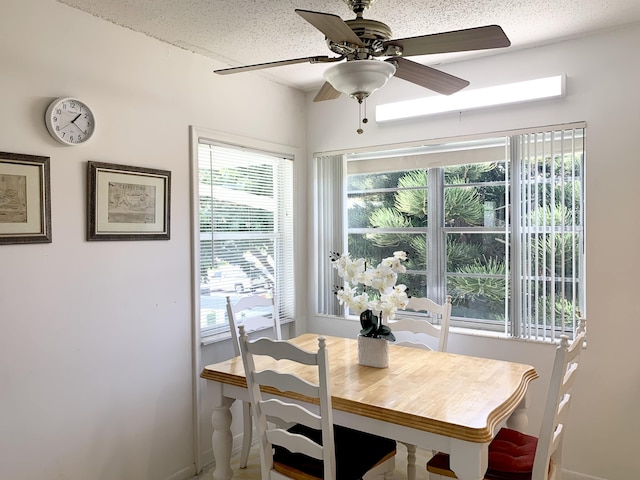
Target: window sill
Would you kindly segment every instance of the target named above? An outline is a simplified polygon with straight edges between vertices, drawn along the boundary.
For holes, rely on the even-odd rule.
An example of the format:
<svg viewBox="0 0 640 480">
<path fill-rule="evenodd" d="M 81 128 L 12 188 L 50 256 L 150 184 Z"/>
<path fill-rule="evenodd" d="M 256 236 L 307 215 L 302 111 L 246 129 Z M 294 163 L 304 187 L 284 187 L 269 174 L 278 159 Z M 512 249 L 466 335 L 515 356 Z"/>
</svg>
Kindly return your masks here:
<svg viewBox="0 0 640 480">
<path fill-rule="evenodd" d="M 231 339 L 231 334 L 229 330 L 225 330 L 225 331 L 214 333 L 204 336 L 202 336 L 200 342 L 201 346 L 205 346 L 229 340 Z M 293 323 L 293 320 L 286 320 L 281 322 L 281 327 Z M 272 328 L 270 327 L 264 327 L 252 331 L 247 333 L 252 333 L 256 331 L 269 330 Z"/>
<path fill-rule="evenodd" d="M 534 343 L 541 344 L 560 344 L 560 338 L 556 336 L 555 340 L 539 338 L 521 338 L 512 336 L 503 332 L 498 332 L 494 331 L 459 327 L 450 327 L 449 332 L 456 334 L 477 337 L 491 338 L 500 340 L 504 340 L 514 342 Z"/>
<path fill-rule="evenodd" d="M 462 335 L 476 337 L 490 338 L 500 340 L 532 343 L 545 344 L 559 344 L 560 339 L 557 336 L 554 340 L 539 338 L 523 338 L 515 337 L 503 332 L 495 330 L 455 326 L 449 326 L 449 332 L 458 335 Z M 320 315 L 316 316 L 325 319 L 337 319 L 355 322 L 359 322 L 358 317 L 352 315 L 348 316 L 330 315 L 332 314 Z"/>
<path fill-rule="evenodd" d="M 231 335 L 229 331 L 217 333 L 206 335 L 207 336 L 202 336 L 200 342 L 201 346 L 206 346 L 211 344 L 229 340 L 231 339 Z"/>
</svg>

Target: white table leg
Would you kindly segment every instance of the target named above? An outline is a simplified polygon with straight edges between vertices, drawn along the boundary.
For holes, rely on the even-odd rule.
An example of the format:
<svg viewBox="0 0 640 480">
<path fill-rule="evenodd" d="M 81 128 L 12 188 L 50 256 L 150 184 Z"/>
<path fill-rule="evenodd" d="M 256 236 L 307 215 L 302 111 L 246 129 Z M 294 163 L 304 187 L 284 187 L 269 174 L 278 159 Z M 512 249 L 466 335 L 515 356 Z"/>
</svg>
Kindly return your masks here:
<svg viewBox="0 0 640 480">
<path fill-rule="evenodd" d="M 416 451 L 417 449 L 415 445 L 405 444 L 407 451 L 407 480 L 416 480 Z"/>
<path fill-rule="evenodd" d="M 488 444 L 483 444 L 456 440 L 452 440 L 450 456 L 450 464 L 451 470 L 455 473 L 459 480 L 483 480 L 488 466 Z"/>
<path fill-rule="evenodd" d="M 528 400 L 528 393 L 522 400 L 518 406 L 507 420 L 507 427 L 520 432 L 525 433 L 528 426 L 528 418 L 527 414 Z"/>
<path fill-rule="evenodd" d="M 230 408 L 235 399 L 219 396 L 214 407 L 211 419 L 213 428 L 212 439 L 212 447 L 215 464 L 213 475 L 213 480 L 229 480 L 234 476 L 231 467 L 232 444 L 233 440 L 231 429 L 232 417 Z"/>
</svg>

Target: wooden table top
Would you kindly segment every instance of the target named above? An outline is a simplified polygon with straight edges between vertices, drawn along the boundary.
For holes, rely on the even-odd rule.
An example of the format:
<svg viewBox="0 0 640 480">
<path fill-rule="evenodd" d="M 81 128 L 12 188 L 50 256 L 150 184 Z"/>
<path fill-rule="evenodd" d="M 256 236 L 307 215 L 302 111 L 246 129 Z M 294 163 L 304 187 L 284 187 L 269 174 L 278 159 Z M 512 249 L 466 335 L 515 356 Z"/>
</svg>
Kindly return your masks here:
<svg viewBox="0 0 640 480">
<path fill-rule="evenodd" d="M 485 443 L 491 441 L 496 427 L 511 414 L 525 396 L 528 383 L 539 376 L 531 365 L 433 351 L 390 344 L 390 367 L 381 369 L 358 365 L 357 343 L 355 339 L 325 336 L 329 355 L 332 402 L 335 409 L 471 442 Z M 200 376 L 205 379 L 246 388 L 246 382 L 241 357 L 235 358 L 205 367 Z M 306 350 L 317 351 L 317 334 L 306 334 L 289 341 Z M 313 380 L 310 367 L 293 368 L 291 372 Z M 274 364 L 272 359 L 256 357 L 256 368 L 262 369 Z"/>
</svg>

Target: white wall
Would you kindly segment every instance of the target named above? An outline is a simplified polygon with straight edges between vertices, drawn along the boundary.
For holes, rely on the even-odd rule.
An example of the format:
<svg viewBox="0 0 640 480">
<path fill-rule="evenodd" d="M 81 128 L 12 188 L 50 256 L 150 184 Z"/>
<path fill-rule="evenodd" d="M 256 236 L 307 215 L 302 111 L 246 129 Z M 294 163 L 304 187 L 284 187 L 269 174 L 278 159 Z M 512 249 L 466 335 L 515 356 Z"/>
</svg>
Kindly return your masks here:
<svg viewBox="0 0 640 480">
<path fill-rule="evenodd" d="M 215 77 L 213 62 L 92 17 L 51 0 L 2 0 L 0 27 L 0 151 L 51 156 L 53 243 L 38 245 L 0 245 L 0 476 L 3 480 L 48 478 L 98 480 L 188 478 L 193 469 L 191 362 L 189 159 L 189 124 L 302 148 L 310 153 L 584 120 L 588 123 L 587 219 L 589 347 L 585 354 L 565 450 L 567 469 L 610 480 L 640 479 L 640 461 L 635 453 L 640 422 L 636 407 L 640 402 L 640 365 L 632 359 L 639 331 L 636 291 L 639 256 L 640 225 L 635 220 L 635 189 L 640 168 L 633 139 L 640 125 L 639 97 L 640 69 L 632 48 L 640 43 L 640 25 L 564 43 L 446 66 L 445 70 L 470 80 L 477 87 L 561 72 L 568 73 L 568 97 L 562 100 L 378 126 L 371 120 L 362 136 L 357 135 L 357 104 L 347 98 L 312 105 L 311 97 L 253 76 Z M 85 242 L 86 162 L 90 160 L 172 170 L 172 240 L 149 242 Z M 51 99 L 64 95 L 79 96 L 95 109 L 99 131 L 87 145 L 66 148 L 49 138 L 42 116 Z M 453 335 L 451 350 L 495 355 L 534 364 L 543 376 L 532 389 L 535 398 L 542 398 L 548 366 L 548 346 Z M 376 103 L 422 96 L 422 90 L 394 78 L 368 102 L 370 118 Z M 355 335 L 355 325 L 312 318 L 309 330 Z M 221 343 L 206 350 L 203 362 L 229 356 L 229 346 Z M 312 299 L 313 279 L 310 274 L 308 287 L 302 279 L 297 284 Z M 310 179 L 305 162 L 296 168 L 297 179 Z M 312 231 L 310 210 L 302 230 Z M 539 417 L 532 405 L 532 424 Z M 310 196 L 299 201 L 303 210 Z"/>
<path fill-rule="evenodd" d="M 640 69 L 633 48 L 640 44 L 640 25 L 636 25 L 565 42 L 522 51 L 510 51 L 476 60 L 440 66 L 445 71 L 469 80 L 474 88 L 563 73 L 567 74 L 567 97 L 562 99 L 378 125 L 373 121 L 375 104 L 428 96 L 423 90 L 395 78 L 369 99 L 368 108 L 370 119 L 363 135 L 357 135 L 357 103 L 348 97 L 313 105 L 311 94 L 306 97 L 309 108 L 309 153 L 389 144 L 580 121 L 587 121 L 586 191 L 587 307 L 589 345 L 583 356 L 583 366 L 578 380 L 565 447 L 564 467 L 571 471 L 611 480 L 628 480 L 640 478 L 640 457 L 636 454 L 640 424 L 640 363 L 634 360 L 640 329 L 640 308 L 637 300 L 638 276 L 640 269 L 640 224 L 637 220 L 637 194 L 640 171 L 636 143 L 640 121 Z M 548 347 L 522 342 L 490 340 L 453 335 L 451 350 L 510 359 L 533 364 L 543 376 L 533 384 L 532 429 L 537 429 L 550 365 Z M 310 331 L 355 333 L 357 329 L 342 322 L 316 318 L 309 325 Z"/>
<path fill-rule="evenodd" d="M 213 75 L 214 62 L 98 19 L 52 0 L 1 0 L 0 13 L 0 151 L 49 156 L 51 160 L 52 220 L 53 243 L 36 245 L 0 245 L 0 477 L 4 480 L 68 479 L 73 480 L 153 480 L 189 478 L 194 470 L 191 340 L 190 202 L 189 125 L 193 125 L 305 149 L 306 120 L 304 94 L 252 75 L 228 78 Z M 171 237 L 169 241 L 113 242 L 85 242 L 86 165 L 89 160 L 170 170 L 172 174 Z M 86 145 L 69 147 L 57 143 L 47 134 L 43 112 L 56 96 L 79 96 L 93 108 L 97 118 L 97 133 Z"/>
</svg>

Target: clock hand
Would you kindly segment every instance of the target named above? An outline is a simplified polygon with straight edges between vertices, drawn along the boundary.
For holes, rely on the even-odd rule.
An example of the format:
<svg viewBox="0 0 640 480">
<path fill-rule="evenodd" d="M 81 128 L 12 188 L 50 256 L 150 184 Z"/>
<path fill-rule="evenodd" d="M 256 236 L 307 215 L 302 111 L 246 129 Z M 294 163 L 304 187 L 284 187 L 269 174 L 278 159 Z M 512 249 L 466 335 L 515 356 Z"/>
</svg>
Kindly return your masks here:
<svg viewBox="0 0 640 480">
<path fill-rule="evenodd" d="M 81 133 L 85 134 L 86 132 L 86 131 L 81 129 L 77 124 L 73 123 L 75 120 L 75 119 L 70 123 L 73 124 Z M 77 117 L 76 118 L 77 120 Z"/>
<path fill-rule="evenodd" d="M 70 123 L 73 123 L 75 126 L 75 122 L 81 115 L 80 113 L 78 114 L 77 115 L 73 120 L 72 119 Z"/>
</svg>

